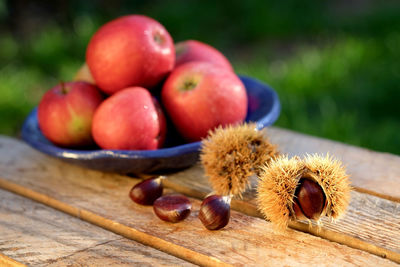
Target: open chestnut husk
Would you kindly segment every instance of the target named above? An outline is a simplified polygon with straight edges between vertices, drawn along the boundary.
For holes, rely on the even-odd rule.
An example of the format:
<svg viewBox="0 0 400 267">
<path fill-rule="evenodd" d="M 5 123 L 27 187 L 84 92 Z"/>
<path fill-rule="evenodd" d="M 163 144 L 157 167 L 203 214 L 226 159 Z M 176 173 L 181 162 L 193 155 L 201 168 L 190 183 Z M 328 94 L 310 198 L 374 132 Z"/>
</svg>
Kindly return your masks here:
<svg viewBox="0 0 400 267">
<path fill-rule="evenodd" d="M 153 205 L 154 201 L 162 195 L 163 191 L 163 187 L 161 181 L 163 178 L 161 175 L 160 177 L 147 179 L 133 186 L 129 193 L 129 196 L 135 203 L 143 205 Z"/>
<path fill-rule="evenodd" d="M 202 223 L 207 229 L 212 230 L 216 230 L 220 229 L 224 227 L 228 224 L 230 217 L 230 208 L 231 196 L 211 195 L 204 199 L 201 205 L 198 217 Z"/>
<path fill-rule="evenodd" d="M 186 197 L 182 195 L 176 194 L 171 194 L 160 197 L 155 201 L 153 205 L 153 209 L 156 215 L 162 220 L 169 222 L 175 223 L 183 220 L 187 218 L 191 211 L 192 206 L 190 200 Z"/>
<path fill-rule="evenodd" d="M 286 228 L 290 219 L 296 219 L 320 222 L 321 217 L 326 216 L 334 219 L 338 219 L 343 216 L 350 200 L 350 193 L 351 189 L 349 180 L 342 163 L 328 155 L 324 156 L 316 155 L 309 155 L 303 159 L 296 157 L 290 159 L 286 156 L 280 156 L 274 159 L 263 167 L 259 176 L 260 180 L 257 189 L 257 206 L 266 219 L 271 221 L 277 230 L 282 230 Z"/>
</svg>

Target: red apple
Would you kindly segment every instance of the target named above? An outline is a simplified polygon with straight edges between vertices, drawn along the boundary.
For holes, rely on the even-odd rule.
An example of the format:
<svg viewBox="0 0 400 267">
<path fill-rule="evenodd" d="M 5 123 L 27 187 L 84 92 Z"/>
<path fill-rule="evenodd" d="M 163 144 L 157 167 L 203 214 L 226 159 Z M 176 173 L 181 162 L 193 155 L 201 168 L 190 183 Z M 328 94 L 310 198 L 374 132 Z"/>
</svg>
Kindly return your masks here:
<svg viewBox="0 0 400 267">
<path fill-rule="evenodd" d="M 95 86 L 85 82 L 69 82 L 65 83 L 61 83 L 45 93 L 40 102 L 38 108 L 38 118 L 39 126 L 44 136 L 56 145 L 68 147 L 84 146 L 93 144 L 93 140 L 91 136 L 91 127 L 93 115 L 98 105 L 102 102 L 103 98 L 99 90 Z"/>
<path fill-rule="evenodd" d="M 195 61 L 199 61 L 208 62 L 219 66 L 228 70 L 233 71 L 233 69 L 230 63 L 226 57 L 219 51 L 213 47 L 207 44 L 194 40 L 189 40 L 180 42 L 175 45 L 176 53 L 176 59 L 175 68 L 185 63 Z"/>
<path fill-rule="evenodd" d="M 102 26 L 94 35 L 90 41 L 86 53 L 86 61 L 89 67 L 91 73 L 98 86 L 106 93 L 111 94 L 130 86 L 139 86 L 147 88 L 152 88 L 157 84 L 173 69 L 175 61 L 175 53 L 173 41 L 170 35 L 162 25 L 156 21 L 148 17 L 140 15 L 130 15 L 118 18 Z"/>
<path fill-rule="evenodd" d="M 93 118 L 92 131 L 95 142 L 103 149 L 130 150 L 151 150 L 161 147 L 164 141 L 166 132 L 166 122 L 162 111 L 155 98 L 152 97 L 148 90 L 140 87 L 131 87 L 120 91 L 106 99 L 97 109 Z"/>
<path fill-rule="evenodd" d="M 207 136 L 208 131 L 220 125 L 224 126 L 241 122 L 245 119 L 247 111 L 247 96 L 245 88 L 240 79 L 232 72 L 218 67 L 209 63 L 203 62 L 191 62 L 182 65 L 174 70 L 167 79 L 163 86 L 161 94 L 163 103 L 174 124 L 181 135 L 189 141 L 197 141 Z"/>
</svg>

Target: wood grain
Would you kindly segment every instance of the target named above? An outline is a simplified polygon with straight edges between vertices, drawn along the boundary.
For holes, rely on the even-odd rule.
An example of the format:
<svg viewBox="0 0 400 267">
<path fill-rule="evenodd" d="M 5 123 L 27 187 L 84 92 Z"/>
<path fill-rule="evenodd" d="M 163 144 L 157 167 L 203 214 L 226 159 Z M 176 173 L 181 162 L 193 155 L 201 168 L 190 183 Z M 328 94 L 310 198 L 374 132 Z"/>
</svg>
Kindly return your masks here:
<svg viewBox="0 0 400 267">
<path fill-rule="evenodd" d="M 346 166 L 348 171 L 351 175 L 352 184 L 358 191 L 376 195 L 380 197 L 395 201 L 400 202 L 400 157 L 392 154 L 377 152 L 332 141 L 320 138 L 297 133 L 275 127 L 271 127 L 268 131 L 271 142 L 278 144 L 281 152 L 291 155 L 303 155 L 307 153 L 321 153 L 325 154 L 328 152 L 343 161 Z"/>
<path fill-rule="evenodd" d="M 25 266 L 25 265 L 10 258 L 0 253 L 0 266 L 7 267 L 21 267 Z"/>
<path fill-rule="evenodd" d="M 375 196 L 357 192 L 352 192 L 352 198 L 347 212 L 343 219 L 335 223 L 325 218 L 323 220 L 323 225 L 320 230 L 316 226 L 310 227 L 306 222 L 300 223 L 291 223 L 290 226 L 295 229 L 311 233 L 318 236 L 378 255 L 393 259 L 400 263 L 400 203 L 380 198 Z M 165 185 L 179 192 L 188 192 L 196 189 L 195 195 L 201 199 L 211 191 L 201 166 L 198 164 L 192 168 L 178 173 L 169 175 L 165 180 Z M 232 205 L 233 208 L 248 215 L 262 218 L 256 207 L 254 190 L 249 190 L 244 196 L 243 200 L 237 199 L 233 200 Z"/>
<path fill-rule="evenodd" d="M 138 265 L 183 266 L 193 266 L 192 264 L 155 249 L 130 240 L 124 239 L 120 236 L 107 231 L 33 201 L 0 189 L 0 242 L 0 251 L 12 258 L 31 266 L 76 266 L 80 264 L 87 266 L 106 266 L 110 265 L 121 266 L 134 264 Z M 0 256 L 0 267 L 5 264 Z"/>
<path fill-rule="evenodd" d="M 121 228 L 120 234 L 124 234 L 125 230 L 139 231 L 196 252 L 213 257 L 227 263 L 242 266 L 277 265 L 308 266 L 312 264 L 317 265 L 361 265 L 365 266 L 390 265 L 395 264 L 388 260 L 380 258 L 365 252 L 299 232 L 291 230 L 281 234 L 274 233 L 271 224 L 261 219 L 252 217 L 236 212 L 232 212 L 231 222 L 224 230 L 213 232 L 205 230 L 197 218 L 200 201 L 192 200 L 193 206 L 193 212 L 186 221 L 176 224 L 169 224 L 156 219 L 151 208 L 137 205 L 131 202 L 127 195 L 135 180 L 122 176 L 92 171 L 69 165 L 40 154 L 17 141 L 1 137 L 0 142 L 6 152 L 0 153 L 0 167 L 2 171 L 2 177 L 14 184 L 18 184 L 16 188 L 22 188 L 21 195 L 29 192 L 40 193 L 42 201 L 49 205 L 60 202 L 77 209 L 76 216 L 87 219 L 88 213 L 93 214 L 93 220 L 112 222 L 106 225 L 116 231 Z M 2 188 L 6 187 L 7 181 L 2 180 Z M 13 146 L 13 153 L 9 150 Z M 11 186 L 7 190 L 13 190 Z"/>
<path fill-rule="evenodd" d="M 92 247 L 84 251 L 78 252 L 66 257 L 57 260 L 47 265 L 48 267 L 79 266 L 99 266 L 97 267 L 106 266 L 154 266 L 196 266 L 190 263 L 161 252 L 150 247 L 139 244 L 139 246 L 132 246 L 132 241 L 127 239 L 122 239 Z M 165 255 L 169 256 L 169 259 L 166 259 Z M 174 257 L 174 261 L 170 259 Z"/>
<path fill-rule="evenodd" d="M 281 266 L 282 263 L 293 266 L 306 266 L 313 265 L 332 266 L 338 264 L 342 266 L 358 265 L 367 266 L 394 266 L 394 263 L 359 250 L 353 250 L 347 247 L 290 230 L 284 233 L 278 234 L 274 233 L 271 226 L 265 221 L 238 213 L 233 212 L 229 226 L 222 231 L 212 232 L 202 229 L 198 220 L 193 221 L 193 216 L 180 225 L 154 221 L 154 214 L 152 222 L 141 224 L 136 222 L 132 225 L 126 218 L 122 218 L 126 213 L 125 209 L 120 207 L 116 210 L 102 210 L 120 218 L 113 220 L 102 217 L 84 209 L 71 206 L 46 195 L 41 194 L 16 184 L 0 179 L 0 187 L 35 200 L 73 215 L 126 237 L 137 240 L 137 234 L 140 228 L 142 235 L 138 240 L 148 245 L 152 245 L 158 249 L 180 254 L 184 254 L 183 258 L 203 266 L 227 266 L 228 264 L 222 262 L 215 258 L 214 253 L 229 263 L 240 266 L 259 266 L 265 264 L 269 266 Z M 131 211 L 134 218 L 149 217 L 149 213 Z M 189 249 L 169 250 L 170 246 L 177 247 L 174 243 L 183 243 Z M 202 260 L 192 257 L 199 253 L 208 254 L 209 258 Z M 164 242 L 154 236 L 144 233 L 144 230 L 161 237 Z M 191 200 L 197 210 L 200 202 Z M 134 203 L 134 207 L 151 209 L 151 207 L 139 207 Z M 268 257 L 268 264 L 264 261 Z M 123 224 L 117 221 L 125 221 Z M 329 261 L 321 264 L 324 260 Z"/>
</svg>

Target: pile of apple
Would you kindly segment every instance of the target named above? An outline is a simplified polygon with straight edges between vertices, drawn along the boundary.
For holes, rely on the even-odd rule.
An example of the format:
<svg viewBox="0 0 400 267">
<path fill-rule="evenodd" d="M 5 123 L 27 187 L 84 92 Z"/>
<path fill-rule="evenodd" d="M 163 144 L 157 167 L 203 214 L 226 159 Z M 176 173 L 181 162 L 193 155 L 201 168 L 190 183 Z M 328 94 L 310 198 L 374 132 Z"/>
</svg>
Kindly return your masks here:
<svg viewBox="0 0 400 267">
<path fill-rule="evenodd" d="M 83 78 L 82 73 L 77 76 L 85 80 L 61 83 L 50 90 L 43 97 L 38 108 L 38 116 L 39 126 L 43 134 L 56 145 L 66 147 L 90 146 L 94 142 L 103 149 L 131 150 L 150 150 L 162 147 L 167 130 L 165 111 L 177 130 L 187 142 L 199 141 L 206 136 L 208 131 L 220 125 L 236 124 L 245 120 L 247 109 L 247 97 L 245 87 L 235 74 L 229 61 L 216 49 L 206 44 L 196 41 L 185 41 L 175 45 L 169 33 L 160 23 L 151 18 L 140 15 L 130 15 L 115 19 L 100 27 L 89 42 L 86 53 L 86 62 L 90 75 Z M 161 100 L 161 106 L 155 95 Z"/>
</svg>

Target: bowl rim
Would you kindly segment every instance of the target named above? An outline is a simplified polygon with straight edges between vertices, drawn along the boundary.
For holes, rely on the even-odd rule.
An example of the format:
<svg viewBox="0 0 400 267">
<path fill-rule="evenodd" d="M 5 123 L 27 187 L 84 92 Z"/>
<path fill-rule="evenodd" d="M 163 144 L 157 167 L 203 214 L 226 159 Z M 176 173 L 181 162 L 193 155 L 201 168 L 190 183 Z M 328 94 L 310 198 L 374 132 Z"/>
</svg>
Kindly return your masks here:
<svg viewBox="0 0 400 267">
<path fill-rule="evenodd" d="M 34 138 L 30 138 L 31 124 L 32 123 L 37 121 L 37 107 L 35 107 L 26 118 L 22 127 L 22 139 L 34 148 L 47 154 L 66 159 L 85 160 L 90 160 L 94 158 L 122 158 L 133 159 L 131 158 L 142 159 L 144 158 L 149 159 L 165 158 L 188 154 L 196 152 L 200 149 L 202 141 L 194 142 L 166 148 L 161 148 L 154 150 L 108 150 L 104 149 L 86 150 L 82 150 L 58 147 L 50 143 L 45 143 Z M 274 123 L 278 119 L 281 109 L 281 107 L 278 95 L 269 85 L 254 78 L 242 75 L 237 76 L 243 81 L 247 81 L 261 85 L 267 89 L 272 96 L 272 106 L 270 112 L 259 120 L 255 121 L 257 129 L 261 129 Z M 41 129 L 38 129 L 41 135 L 42 135 Z"/>
</svg>

